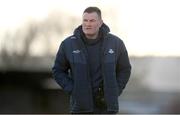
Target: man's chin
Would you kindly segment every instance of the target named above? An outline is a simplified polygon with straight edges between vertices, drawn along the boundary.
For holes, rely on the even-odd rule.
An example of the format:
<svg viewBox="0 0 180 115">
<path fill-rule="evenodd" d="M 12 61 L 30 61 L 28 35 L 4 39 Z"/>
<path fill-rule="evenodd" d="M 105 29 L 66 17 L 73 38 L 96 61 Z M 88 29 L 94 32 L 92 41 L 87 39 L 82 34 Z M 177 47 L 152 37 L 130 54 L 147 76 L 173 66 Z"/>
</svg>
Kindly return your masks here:
<svg viewBox="0 0 180 115">
<path fill-rule="evenodd" d="M 85 33 L 86 36 L 94 36 L 94 34 L 90 33 Z"/>
</svg>

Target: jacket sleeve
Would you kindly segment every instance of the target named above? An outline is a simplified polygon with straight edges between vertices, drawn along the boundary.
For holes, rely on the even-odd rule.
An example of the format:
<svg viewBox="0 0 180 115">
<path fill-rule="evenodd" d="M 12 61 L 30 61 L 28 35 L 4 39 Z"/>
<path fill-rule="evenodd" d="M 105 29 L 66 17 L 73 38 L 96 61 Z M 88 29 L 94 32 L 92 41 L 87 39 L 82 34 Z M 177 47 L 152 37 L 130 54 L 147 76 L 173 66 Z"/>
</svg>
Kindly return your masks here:
<svg viewBox="0 0 180 115">
<path fill-rule="evenodd" d="M 123 42 L 122 41 L 121 46 L 120 44 L 118 51 L 119 49 L 119 53 L 117 62 L 116 69 L 117 81 L 119 89 L 119 94 L 120 96 L 127 83 L 130 77 L 131 71 L 131 66 L 129 60 L 128 53 L 125 46 Z"/>
<path fill-rule="evenodd" d="M 69 71 L 68 73 L 70 66 L 65 54 L 64 46 L 63 42 L 62 42 L 56 55 L 54 66 L 53 65 L 52 72 L 56 82 L 61 86 L 64 91 L 70 94 L 72 90 L 73 86 L 73 81 L 69 76 Z"/>
</svg>

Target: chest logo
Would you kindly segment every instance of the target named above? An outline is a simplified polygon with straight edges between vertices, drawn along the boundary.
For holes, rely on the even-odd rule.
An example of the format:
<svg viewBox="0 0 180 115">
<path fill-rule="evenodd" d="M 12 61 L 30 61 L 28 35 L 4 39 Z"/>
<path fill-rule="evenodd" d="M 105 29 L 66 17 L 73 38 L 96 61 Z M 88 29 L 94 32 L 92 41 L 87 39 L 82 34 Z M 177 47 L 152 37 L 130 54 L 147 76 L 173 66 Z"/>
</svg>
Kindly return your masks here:
<svg viewBox="0 0 180 115">
<path fill-rule="evenodd" d="M 113 54 L 114 53 L 113 49 L 109 49 L 108 53 Z"/>
<path fill-rule="evenodd" d="M 80 54 L 80 50 L 74 50 L 72 53 L 78 54 L 79 52 Z"/>
</svg>

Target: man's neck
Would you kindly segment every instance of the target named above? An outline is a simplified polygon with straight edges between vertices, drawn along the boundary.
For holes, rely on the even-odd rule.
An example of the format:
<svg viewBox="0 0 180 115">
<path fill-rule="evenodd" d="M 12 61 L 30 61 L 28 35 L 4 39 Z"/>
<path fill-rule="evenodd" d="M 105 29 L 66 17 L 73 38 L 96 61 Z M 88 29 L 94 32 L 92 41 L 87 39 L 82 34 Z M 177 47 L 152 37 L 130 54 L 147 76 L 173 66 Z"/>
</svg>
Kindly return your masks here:
<svg viewBox="0 0 180 115">
<path fill-rule="evenodd" d="M 98 33 L 94 34 L 96 35 L 85 35 L 87 39 L 97 39 L 98 35 Z"/>
</svg>

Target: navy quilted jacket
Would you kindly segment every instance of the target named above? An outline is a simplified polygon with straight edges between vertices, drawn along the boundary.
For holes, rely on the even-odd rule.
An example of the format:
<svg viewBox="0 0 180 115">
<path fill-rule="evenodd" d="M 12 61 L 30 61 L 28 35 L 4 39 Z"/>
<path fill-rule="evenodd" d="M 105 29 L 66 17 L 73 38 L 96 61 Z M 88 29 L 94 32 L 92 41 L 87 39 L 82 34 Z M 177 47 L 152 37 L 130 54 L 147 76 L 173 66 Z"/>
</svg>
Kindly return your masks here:
<svg viewBox="0 0 180 115">
<path fill-rule="evenodd" d="M 58 52 L 56 56 L 55 63 L 52 69 L 53 75 L 57 83 L 62 87 L 64 91 L 69 93 L 70 97 L 70 104 L 71 112 L 75 113 L 84 112 L 93 112 L 93 98 L 92 93 L 91 82 L 89 74 L 88 61 L 87 63 L 88 58 L 92 58 L 87 56 L 88 55 L 83 41 L 81 37 L 81 33 L 80 29 L 83 27 L 79 26 L 74 32 L 74 35 L 67 38 L 62 42 L 59 48 Z M 102 70 L 104 91 L 104 95 L 107 106 L 108 111 L 118 111 L 119 107 L 118 106 L 118 97 L 122 92 L 126 85 L 129 79 L 131 71 L 131 66 L 129 60 L 127 51 L 125 46 L 122 40 L 114 35 L 110 34 L 109 26 L 108 28 L 104 23 L 100 29 L 103 33 L 104 39 L 102 45 L 102 51 L 101 55 L 102 61 Z"/>
</svg>

